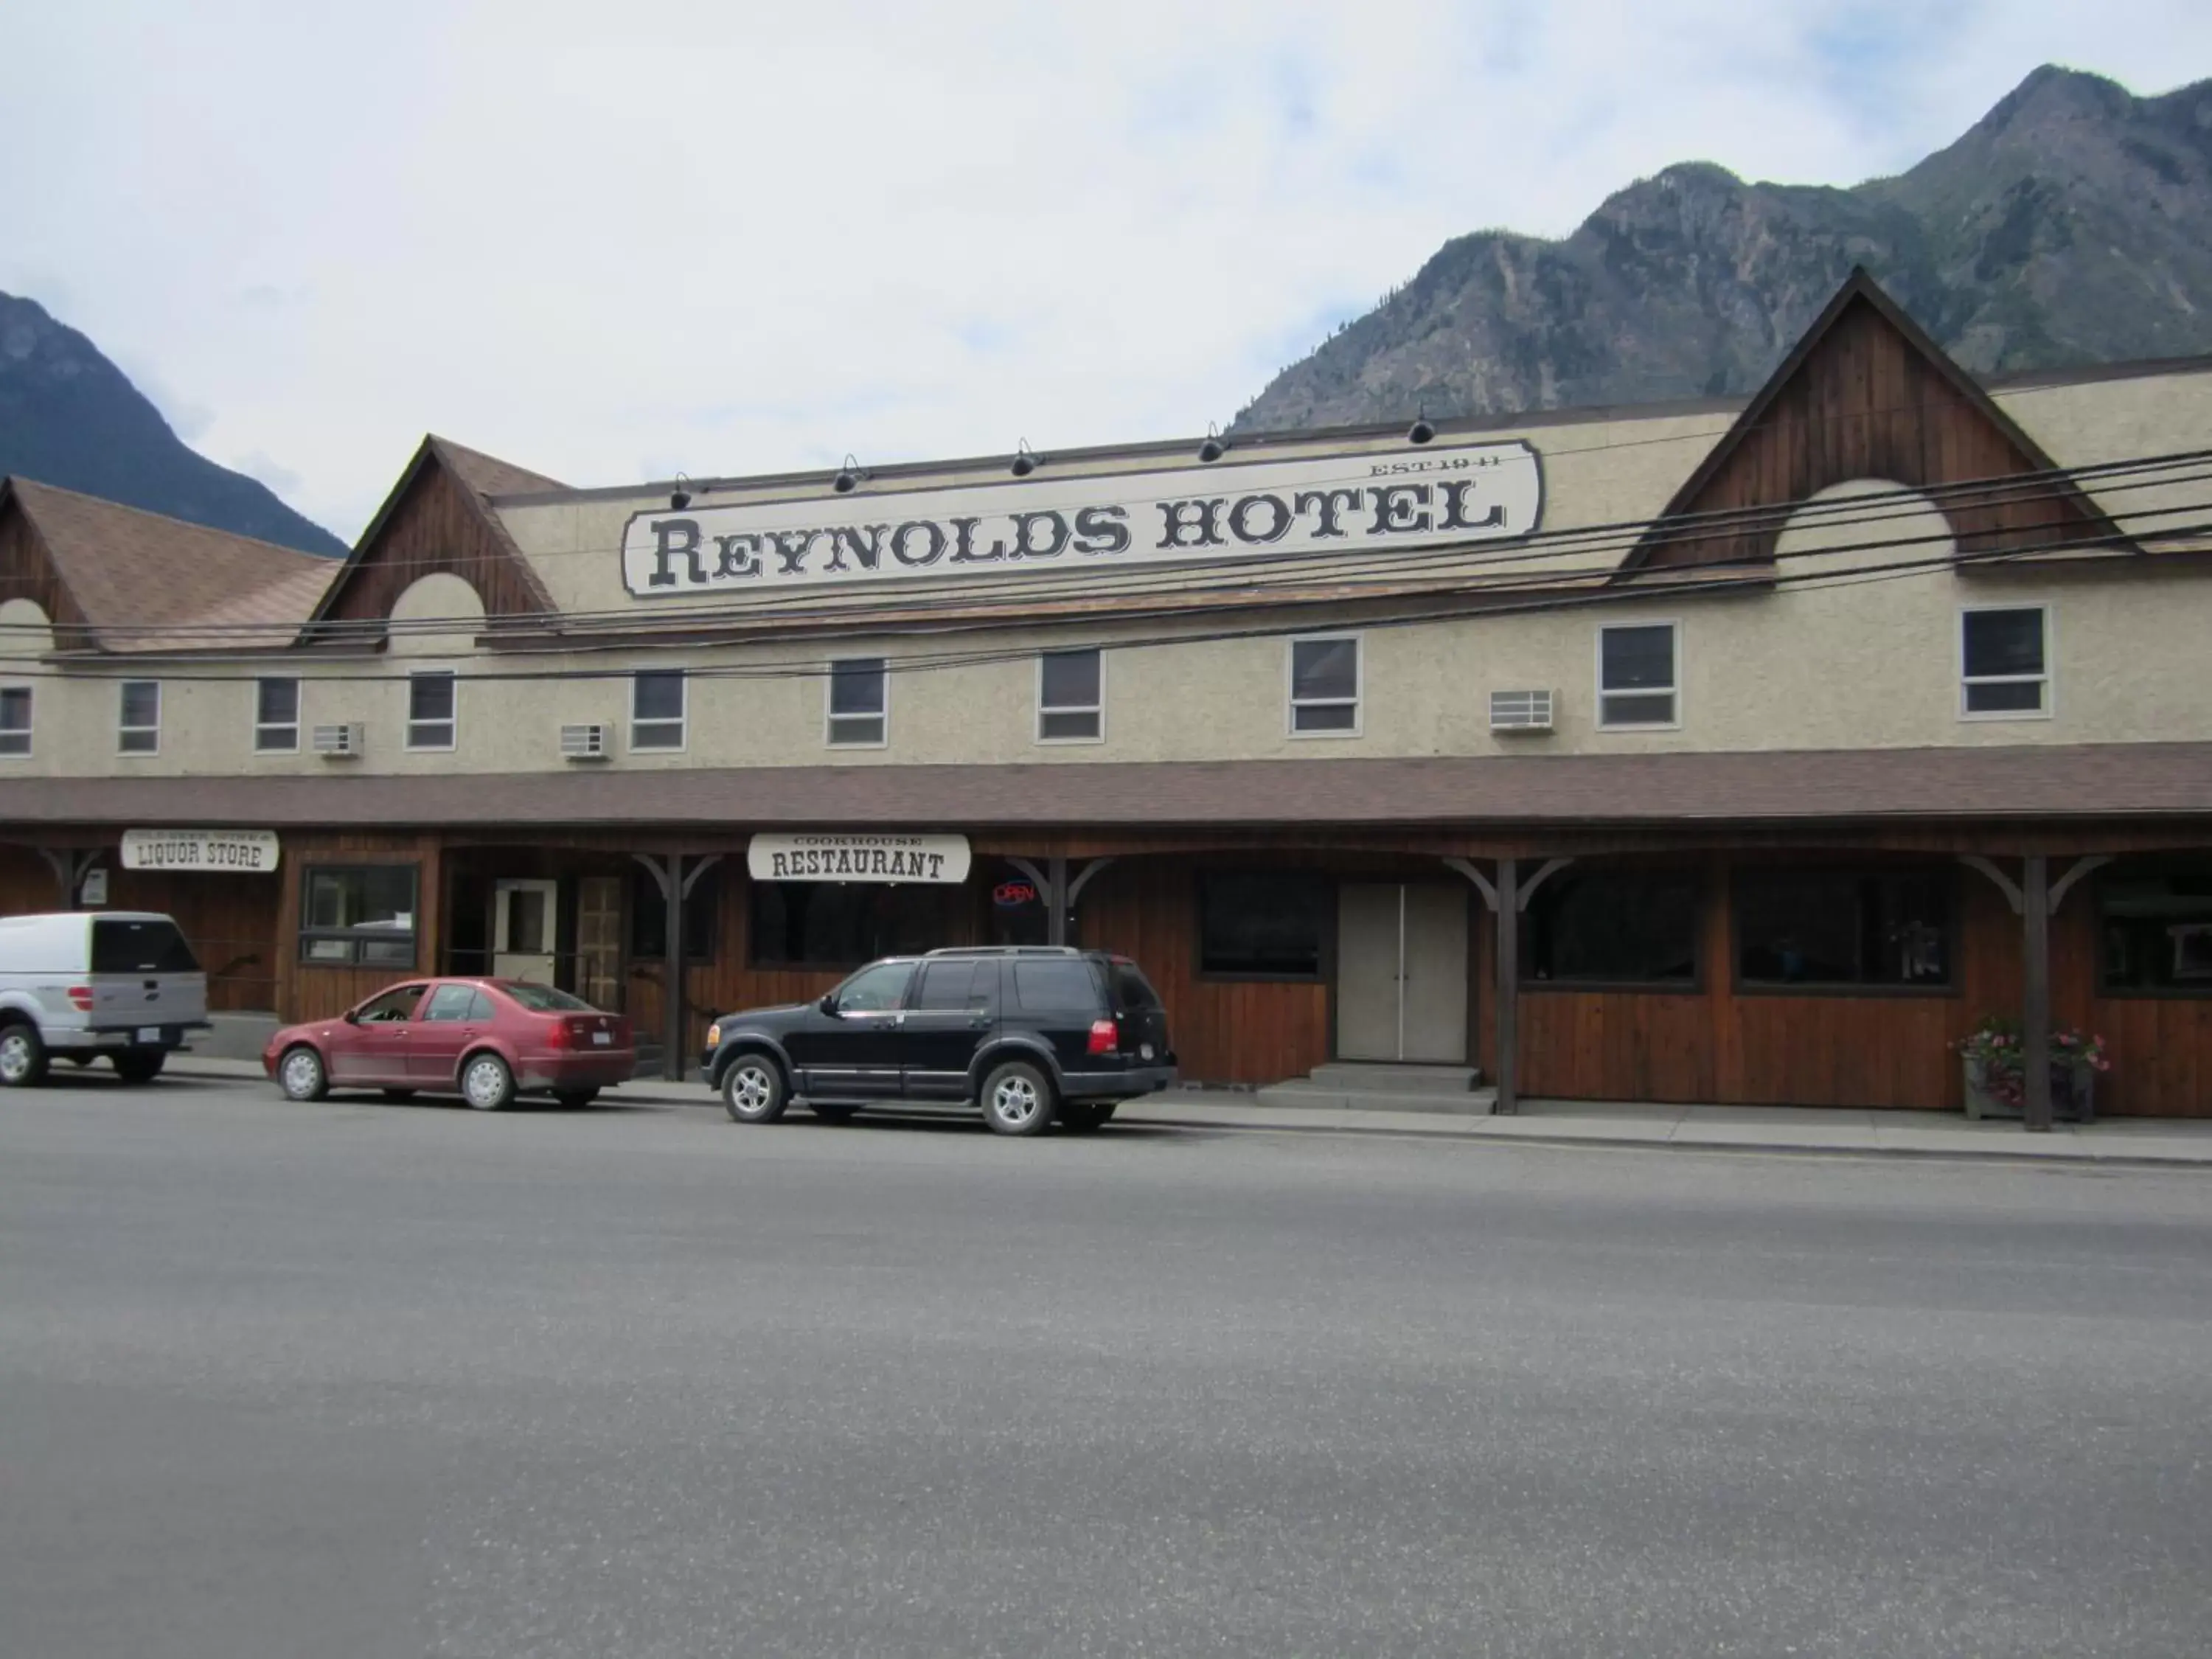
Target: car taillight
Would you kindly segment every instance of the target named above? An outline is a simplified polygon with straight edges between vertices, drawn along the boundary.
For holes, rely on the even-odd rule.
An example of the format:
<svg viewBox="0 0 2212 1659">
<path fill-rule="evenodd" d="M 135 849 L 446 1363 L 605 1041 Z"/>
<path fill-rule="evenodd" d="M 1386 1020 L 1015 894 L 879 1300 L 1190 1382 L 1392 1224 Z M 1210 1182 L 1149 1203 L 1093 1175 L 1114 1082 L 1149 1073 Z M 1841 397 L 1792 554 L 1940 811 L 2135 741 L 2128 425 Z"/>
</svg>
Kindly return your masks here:
<svg viewBox="0 0 2212 1659">
<path fill-rule="evenodd" d="M 571 1046 L 571 1025 L 566 1018 L 556 1018 L 549 1021 L 550 1029 L 548 1036 L 549 1047 L 558 1048 Z"/>
<path fill-rule="evenodd" d="M 94 1006 L 94 989 L 88 986 L 75 986 L 68 988 L 66 994 L 76 1010 L 82 1012 L 91 1012 Z"/>
<path fill-rule="evenodd" d="M 1115 1020 L 1109 1018 L 1094 1021 L 1090 1029 L 1086 1053 L 1092 1054 L 1111 1054 L 1118 1048 L 1120 1035 Z"/>
</svg>

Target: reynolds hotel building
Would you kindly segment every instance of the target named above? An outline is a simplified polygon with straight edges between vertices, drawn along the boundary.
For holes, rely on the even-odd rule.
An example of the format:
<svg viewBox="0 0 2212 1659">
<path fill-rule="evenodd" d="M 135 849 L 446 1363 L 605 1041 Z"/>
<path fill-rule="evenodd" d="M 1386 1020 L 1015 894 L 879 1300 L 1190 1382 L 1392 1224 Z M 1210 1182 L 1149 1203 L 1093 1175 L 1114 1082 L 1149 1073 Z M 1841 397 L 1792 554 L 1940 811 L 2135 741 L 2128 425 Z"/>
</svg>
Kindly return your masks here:
<svg viewBox="0 0 2212 1659">
<path fill-rule="evenodd" d="M 203 959 L 215 1009 L 326 1017 L 406 974 L 491 972 L 544 979 L 633 1018 L 674 1074 L 717 1012 L 815 996 L 872 956 L 968 942 L 1070 942 L 1133 955 L 1162 992 L 1187 1081 L 1265 1085 L 1337 1060 L 1475 1067 L 1502 1097 L 1960 1109 L 1960 1039 L 1990 1015 L 2103 1036 L 2102 1112 L 2212 1114 L 2212 358 L 1976 380 L 1861 274 L 1852 276 L 1755 398 L 787 474 L 579 489 L 433 436 L 422 444 L 349 558 L 339 565 L 13 478 L 0 487 L 0 908 L 104 905 L 173 913 Z"/>
</svg>

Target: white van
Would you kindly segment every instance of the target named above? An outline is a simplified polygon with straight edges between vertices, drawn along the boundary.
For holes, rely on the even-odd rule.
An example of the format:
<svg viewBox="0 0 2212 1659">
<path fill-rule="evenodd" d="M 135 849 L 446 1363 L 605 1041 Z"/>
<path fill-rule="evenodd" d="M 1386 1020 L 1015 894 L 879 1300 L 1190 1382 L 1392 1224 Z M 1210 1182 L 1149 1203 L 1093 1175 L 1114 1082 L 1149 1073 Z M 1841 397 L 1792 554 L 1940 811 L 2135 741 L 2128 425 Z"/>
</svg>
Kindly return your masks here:
<svg viewBox="0 0 2212 1659">
<path fill-rule="evenodd" d="M 155 913 L 79 912 L 0 917 L 0 1085 L 18 1086 L 42 1081 L 52 1058 L 63 1055 L 83 1065 L 105 1054 L 126 1081 L 143 1082 L 159 1074 L 168 1052 L 183 1045 L 187 1031 L 207 1028 L 205 975 L 173 919 Z"/>
</svg>

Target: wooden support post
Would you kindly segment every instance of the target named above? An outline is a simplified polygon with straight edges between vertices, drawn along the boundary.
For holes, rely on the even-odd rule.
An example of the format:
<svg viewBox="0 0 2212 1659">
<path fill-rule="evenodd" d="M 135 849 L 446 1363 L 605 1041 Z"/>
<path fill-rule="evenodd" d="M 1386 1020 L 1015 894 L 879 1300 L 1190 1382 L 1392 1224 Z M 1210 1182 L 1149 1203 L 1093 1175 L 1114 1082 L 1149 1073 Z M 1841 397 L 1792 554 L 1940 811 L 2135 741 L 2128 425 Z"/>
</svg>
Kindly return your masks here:
<svg viewBox="0 0 2212 1659">
<path fill-rule="evenodd" d="M 1506 857 L 1498 860 L 1495 881 L 1497 1008 L 1497 1078 L 1493 1115 L 1517 1115 L 1517 963 L 1520 908 L 1516 859 Z"/>
<path fill-rule="evenodd" d="M 664 1012 L 664 1078 L 671 1082 L 681 1081 L 684 1074 L 684 1015 L 687 946 L 684 935 L 684 854 L 678 853 L 668 855 L 665 895 L 666 908 L 666 981 Z"/>
<path fill-rule="evenodd" d="M 2051 1016 L 2049 962 L 2049 892 L 2046 856 L 2038 854 L 2024 858 L 2021 909 L 2024 930 L 2024 993 L 2022 1020 L 2022 1061 L 2024 1072 L 2024 1127 L 2030 1132 L 2048 1132 L 2053 1124 L 2050 1045 Z"/>
<path fill-rule="evenodd" d="M 1048 860 L 1048 891 L 1047 897 L 1049 907 L 1048 943 L 1054 945 L 1063 945 L 1066 942 L 1067 913 L 1067 860 L 1064 856 L 1055 855 Z"/>
</svg>

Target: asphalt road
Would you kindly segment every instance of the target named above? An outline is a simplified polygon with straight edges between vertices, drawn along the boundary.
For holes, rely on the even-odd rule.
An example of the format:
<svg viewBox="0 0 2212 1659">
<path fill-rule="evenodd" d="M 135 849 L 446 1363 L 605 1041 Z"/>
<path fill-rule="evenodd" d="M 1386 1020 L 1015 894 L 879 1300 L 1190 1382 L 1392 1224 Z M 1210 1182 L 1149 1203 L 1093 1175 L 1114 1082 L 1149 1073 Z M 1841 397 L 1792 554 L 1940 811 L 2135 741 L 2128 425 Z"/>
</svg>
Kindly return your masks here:
<svg viewBox="0 0 2212 1659">
<path fill-rule="evenodd" d="M 732 1127 L 709 1108 L 478 1115 L 440 1105 L 286 1105 L 258 1088 L 77 1078 L 0 1098 L 0 1653 L 30 1659 L 396 1656 L 1388 1655 L 2203 1655 L 2212 1627 L 2212 1176 L 2142 1172 L 1450 1145 L 1381 1137 L 1137 1131 L 1012 1143 L 963 1126 Z"/>
</svg>

